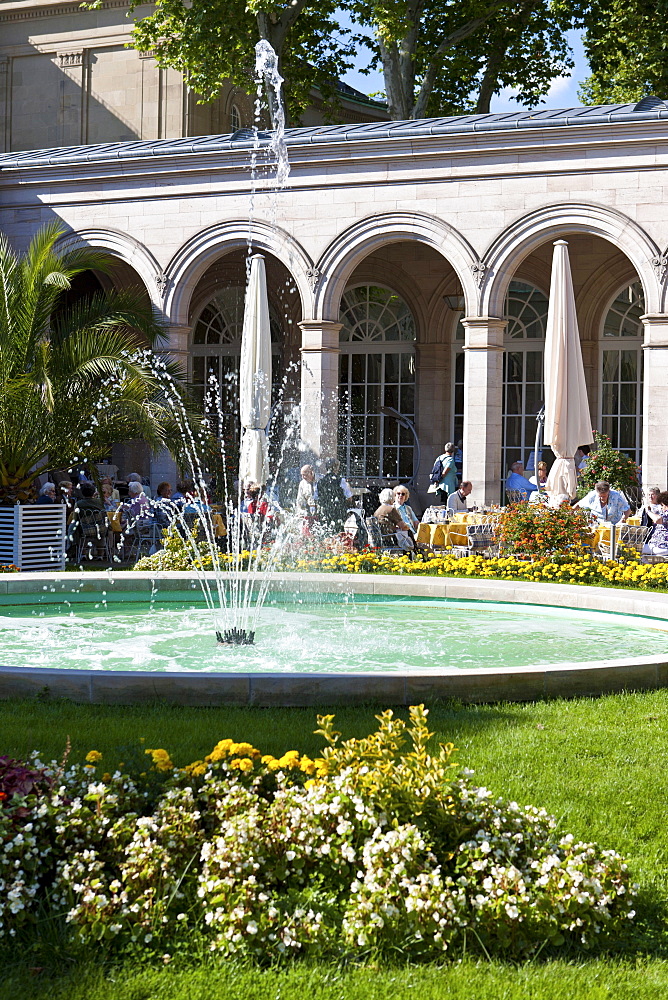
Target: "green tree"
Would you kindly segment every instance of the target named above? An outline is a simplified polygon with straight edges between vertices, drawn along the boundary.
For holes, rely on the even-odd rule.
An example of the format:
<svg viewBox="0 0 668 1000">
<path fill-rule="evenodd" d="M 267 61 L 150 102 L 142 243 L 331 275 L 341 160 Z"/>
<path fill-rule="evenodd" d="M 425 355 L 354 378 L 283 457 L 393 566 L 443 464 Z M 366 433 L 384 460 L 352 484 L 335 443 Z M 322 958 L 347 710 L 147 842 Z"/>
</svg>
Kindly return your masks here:
<svg viewBox="0 0 668 1000">
<path fill-rule="evenodd" d="M 664 29 L 668 12 L 668 0 L 593 0 L 584 12 L 583 21 L 585 28 L 584 47 L 592 72 L 579 89 L 579 97 L 585 104 L 632 103 L 652 94 L 668 98 L 668 37 Z"/>
<path fill-rule="evenodd" d="M 571 10 L 556 10 L 550 0 L 539 0 L 533 5 L 514 5 L 497 14 L 459 46 L 445 62 L 436 80 L 428 104 L 427 112 L 431 115 L 469 111 L 480 114 L 490 112 L 492 98 L 507 86 L 516 90 L 518 102 L 526 106 L 535 106 L 547 93 L 554 79 L 568 75 L 573 66 L 566 33 L 572 21 Z"/>
<path fill-rule="evenodd" d="M 215 99 L 225 79 L 247 91 L 253 91 L 254 46 L 259 39 L 267 39 L 278 54 L 288 111 L 296 121 L 309 103 L 311 87 L 318 86 L 326 99 L 335 98 L 335 81 L 352 65 L 353 55 L 366 45 L 371 54 L 369 69 L 382 68 L 390 118 L 400 120 L 471 110 L 489 111 L 492 96 L 505 86 L 517 88 L 520 102 L 529 105 L 544 97 L 553 79 L 568 72 L 572 65 L 565 34 L 584 5 L 576 0 L 300 0 L 156 0 L 155 12 L 137 21 L 133 33 L 133 44 L 138 50 L 154 50 L 159 65 L 180 70 L 190 88 L 204 100 Z M 350 13 L 358 29 L 353 37 L 337 23 L 337 12 L 342 8 Z M 83 5 L 92 8 L 99 6 L 100 0 Z"/>
<path fill-rule="evenodd" d="M 148 351 L 158 344 L 163 330 L 139 291 L 101 292 L 64 307 L 61 300 L 76 276 L 88 270 L 110 271 L 110 259 L 89 248 L 60 251 L 56 244 L 64 231 L 56 222 L 41 229 L 23 257 L 13 251 L 5 237 L 0 237 L 0 505 L 6 505 L 27 500 L 32 496 L 34 479 L 49 468 L 69 468 L 79 460 L 93 461 L 107 453 L 113 442 L 139 437 L 157 449 L 174 440 L 173 401 L 163 379 L 155 374 Z M 173 392 L 182 391 L 177 380 Z M 173 378 L 178 370 L 170 368 Z"/>
<path fill-rule="evenodd" d="M 153 50 L 159 66 L 174 68 L 182 73 L 187 85 L 205 101 L 216 99 L 224 81 L 229 80 L 248 92 L 254 91 L 254 48 L 257 41 L 264 39 L 270 43 L 278 56 L 280 71 L 286 82 L 285 97 L 288 112 L 297 119 L 310 102 L 310 89 L 316 85 L 326 99 L 334 97 L 336 80 L 352 63 L 353 46 L 333 16 L 340 5 L 334 0 L 189 0 L 156 0 L 154 13 L 138 20 L 133 31 L 133 46 L 140 50 Z M 92 10 L 100 5 L 98 1 L 83 5 Z M 131 3 L 130 13 L 140 4 Z"/>
<path fill-rule="evenodd" d="M 382 68 L 390 117 L 399 120 L 470 110 L 489 111 L 492 96 L 505 86 L 517 87 L 520 101 L 526 104 L 534 103 L 544 96 L 554 78 L 567 73 L 572 64 L 565 35 L 573 20 L 574 4 L 549 0 L 516 0 L 509 2 L 480 0 L 349 0 L 350 9 L 362 31 L 357 37 L 358 44 L 364 42 L 372 52 L 371 68 Z"/>
</svg>

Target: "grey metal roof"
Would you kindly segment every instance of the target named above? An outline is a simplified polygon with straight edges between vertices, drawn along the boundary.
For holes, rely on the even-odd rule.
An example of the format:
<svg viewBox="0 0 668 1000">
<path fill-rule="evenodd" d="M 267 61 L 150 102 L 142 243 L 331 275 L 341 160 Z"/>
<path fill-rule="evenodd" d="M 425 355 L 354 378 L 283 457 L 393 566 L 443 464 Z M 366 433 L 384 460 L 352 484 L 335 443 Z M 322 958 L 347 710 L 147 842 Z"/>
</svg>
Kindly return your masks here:
<svg viewBox="0 0 668 1000">
<path fill-rule="evenodd" d="M 285 131 L 287 146 L 319 145 L 385 139 L 417 139 L 427 137 L 534 128 L 560 128 L 593 124 L 608 124 L 668 120 L 668 102 L 649 96 L 637 104 L 620 104 L 562 109 L 542 109 L 513 113 L 469 115 L 395 122 L 380 122 L 296 128 Z M 128 141 L 102 144 L 7 153 L 0 155 L 0 170 L 24 167 L 92 163 L 237 150 L 253 147 L 253 140 L 245 129 L 233 134 L 148 141 Z M 270 133 L 259 134 L 260 146 L 268 143 Z"/>
</svg>

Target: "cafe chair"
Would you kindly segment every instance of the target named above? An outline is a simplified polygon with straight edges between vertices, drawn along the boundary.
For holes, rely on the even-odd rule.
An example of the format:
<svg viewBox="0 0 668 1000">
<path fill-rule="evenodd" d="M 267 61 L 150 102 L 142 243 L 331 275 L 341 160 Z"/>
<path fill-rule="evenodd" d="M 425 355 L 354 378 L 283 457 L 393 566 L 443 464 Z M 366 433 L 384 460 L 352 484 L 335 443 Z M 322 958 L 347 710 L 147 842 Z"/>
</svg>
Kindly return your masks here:
<svg viewBox="0 0 668 1000">
<path fill-rule="evenodd" d="M 616 525 L 616 540 L 617 558 L 625 559 L 625 550 L 632 550 L 641 555 L 644 542 L 649 530 L 647 526 L 630 525 L 623 523 Z M 612 547 L 611 530 L 598 541 L 598 554 L 604 562 L 612 558 L 611 551 Z M 647 561 L 657 559 L 657 561 L 664 561 L 655 557 L 650 556 L 644 557 Z"/>
</svg>

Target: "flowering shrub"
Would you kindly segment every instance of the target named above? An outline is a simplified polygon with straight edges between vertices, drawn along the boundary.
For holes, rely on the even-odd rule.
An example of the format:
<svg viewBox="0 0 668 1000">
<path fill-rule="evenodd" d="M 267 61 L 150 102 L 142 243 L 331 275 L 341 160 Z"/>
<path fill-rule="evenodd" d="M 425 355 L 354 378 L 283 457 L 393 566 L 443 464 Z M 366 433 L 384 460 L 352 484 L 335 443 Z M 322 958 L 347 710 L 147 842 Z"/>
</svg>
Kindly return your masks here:
<svg viewBox="0 0 668 1000">
<path fill-rule="evenodd" d="M 623 453 L 613 448 L 609 437 L 595 431 L 595 444 L 579 480 L 578 489 L 578 498 L 581 498 L 593 489 L 597 481 L 608 481 L 613 488 L 624 490 L 638 487 L 638 468 L 633 460 Z"/>
<path fill-rule="evenodd" d="M 20 927 L 36 920 L 38 898 L 50 900 L 53 920 L 64 919 L 75 939 L 118 949 L 136 948 L 167 961 L 175 950 L 201 942 L 220 955 L 255 956 L 263 960 L 307 954 L 359 955 L 371 950 L 430 958 L 467 949 L 519 958 L 568 941 L 583 947 L 622 934 L 633 917 L 634 884 L 620 855 L 555 833 L 556 823 L 544 810 L 498 799 L 454 764 L 452 744 L 431 748 L 425 709 L 411 707 L 409 724 L 382 712 L 377 733 L 341 743 L 331 716 L 319 717 L 319 731 L 328 745 L 316 760 L 291 749 L 277 759 L 247 744 L 222 739 L 204 759 L 176 769 L 165 750 L 146 750 L 157 785 L 150 786 L 119 771 L 97 775 L 106 765 L 98 751 L 91 751 L 86 765 L 63 770 L 30 763 L 25 769 L 48 778 L 18 779 L 17 790 L 0 804 L 0 935 L 15 935 Z"/>
<path fill-rule="evenodd" d="M 555 509 L 524 501 L 509 506 L 500 519 L 498 534 L 498 540 L 504 553 L 543 556 L 570 551 L 582 554 L 591 542 L 591 514 L 581 508 L 565 505 Z"/>
<path fill-rule="evenodd" d="M 14 564 L 0 564 L 0 573 L 13 573 L 20 572 L 20 568 Z"/>
</svg>

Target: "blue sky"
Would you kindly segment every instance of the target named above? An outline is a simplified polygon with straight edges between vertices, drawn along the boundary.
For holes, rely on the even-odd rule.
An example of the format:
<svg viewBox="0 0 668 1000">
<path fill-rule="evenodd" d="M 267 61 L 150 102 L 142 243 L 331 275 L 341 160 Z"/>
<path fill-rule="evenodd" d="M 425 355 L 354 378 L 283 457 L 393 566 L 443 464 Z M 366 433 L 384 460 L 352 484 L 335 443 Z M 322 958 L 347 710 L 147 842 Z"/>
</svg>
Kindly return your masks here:
<svg viewBox="0 0 668 1000">
<path fill-rule="evenodd" d="M 589 74 L 588 65 L 584 54 L 580 31 L 569 31 L 568 37 L 573 53 L 575 66 L 570 77 L 563 77 L 555 80 L 541 106 L 552 108 L 564 108 L 578 106 L 580 102 L 577 97 L 577 91 L 580 84 Z M 368 76 L 362 74 L 357 67 L 342 77 L 345 82 L 364 93 L 370 94 L 384 89 L 382 73 L 373 73 Z M 514 100 L 513 92 L 508 89 L 493 97 L 491 108 L 492 112 L 519 111 L 525 109 Z M 361 68 L 365 63 L 363 56 L 358 63 Z"/>
</svg>

